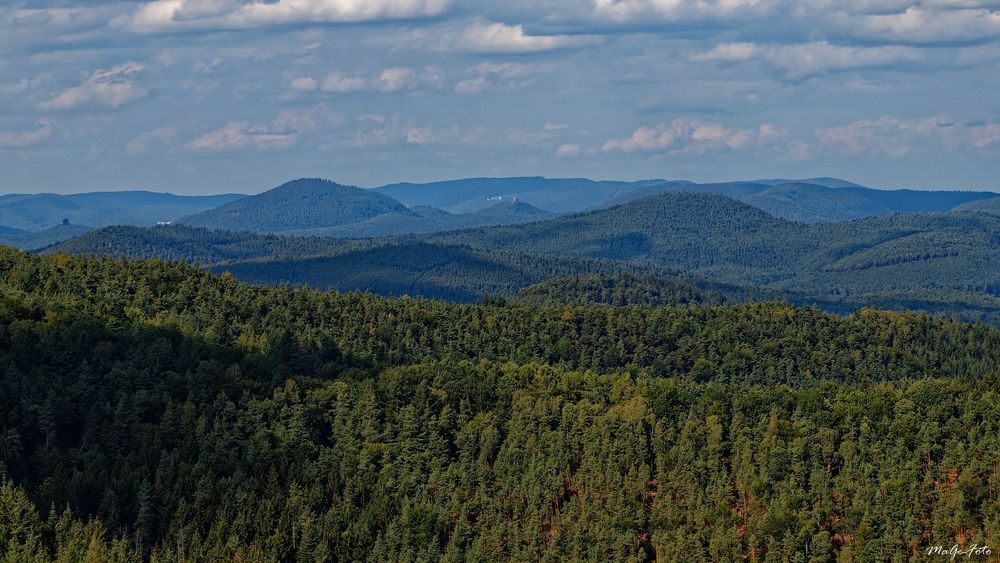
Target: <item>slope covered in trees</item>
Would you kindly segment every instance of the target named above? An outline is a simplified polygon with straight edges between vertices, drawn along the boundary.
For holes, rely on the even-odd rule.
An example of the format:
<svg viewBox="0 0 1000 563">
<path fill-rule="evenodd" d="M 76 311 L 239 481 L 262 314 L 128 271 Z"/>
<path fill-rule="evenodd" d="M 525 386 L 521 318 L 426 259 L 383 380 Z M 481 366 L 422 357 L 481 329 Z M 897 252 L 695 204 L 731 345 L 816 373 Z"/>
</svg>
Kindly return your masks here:
<svg viewBox="0 0 1000 563">
<path fill-rule="evenodd" d="M 394 199 L 374 192 L 321 179 L 298 179 L 256 195 L 247 197 L 201 213 L 182 218 L 178 222 L 187 226 L 238 231 L 269 233 L 334 226 L 357 222 L 388 213 L 408 214 L 406 207 Z"/>
<path fill-rule="evenodd" d="M 306 283 L 320 288 L 362 289 L 389 294 L 407 293 L 468 301 L 486 295 L 512 296 L 528 285 L 556 276 L 643 274 L 673 278 L 680 270 L 701 289 L 719 289 L 735 302 L 749 297 L 782 299 L 795 303 L 817 303 L 829 311 L 846 312 L 865 306 L 911 309 L 1000 325 L 1000 250 L 1000 219 L 984 214 L 961 213 L 896 215 L 841 223 L 808 225 L 783 220 L 720 195 L 679 193 L 656 196 L 593 212 L 538 221 L 513 227 L 487 227 L 420 236 L 341 241 L 317 237 L 292 238 L 246 233 L 217 232 L 174 226 L 150 229 L 106 228 L 53 247 L 44 252 L 176 259 L 229 269 L 240 278 L 260 283 Z M 412 245 L 413 253 L 399 251 L 400 246 Z"/>
<path fill-rule="evenodd" d="M 694 286 L 679 280 L 629 275 L 615 276 L 601 276 L 593 274 L 568 277 L 555 277 L 525 288 L 519 292 L 517 299 L 521 302 L 542 305 L 574 305 L 578 306 L 597 305 L 624 306 L 637 305 L 654 306 L 673 306 L 689 304 L 720 304 L 725 300 L 720 292 L 716 292 L 706 295 Z"/>
<path fill-rule="evenodd" d="M 867 311 L 844 318 L 773 303 L 728 307 L 544 307 L 496 302 L 474 305 L 246 285 L 177 263 L 30 256 L 3 249 L 0 253 L 0 425 L 5 431 L 0 461 L 7 480 L 0 487 L 0 556 L 15 560 L 47 560 L 61 553 L 101 560 L 500 560 L 521 559 L 654 560 L 908 560 L 932 545 L 984 543 L 998 533 L 1000 507 L 996 452 L 1000 446 L 1000 331 L 909 314 Z"/>
<path fill-rule="evenodd" d="M 689 270 L 723 283 L 749 284 L 812 295 L 818 300 L 861 303 L 894 295 L 926 311 L 955 313 L 968 308 L 972 318 L 987 318 L 996 323 L 998 268 L 1000 261 L 1000 220 L 989 215 L 961 213 L 896 215 L 839 223 L 810 225 L 782 220 L 728 198 L 706 194 L 677 193 L 660 195 L 589 213 L 562 217 L 516 227 L 493 227 L 428 236 L 431 241 L 494 249 L 526 249 L 549 255 L 648 261 L 669 268 Z M 981 303 L 970 308 L 970 301 Z"/>
</svg>

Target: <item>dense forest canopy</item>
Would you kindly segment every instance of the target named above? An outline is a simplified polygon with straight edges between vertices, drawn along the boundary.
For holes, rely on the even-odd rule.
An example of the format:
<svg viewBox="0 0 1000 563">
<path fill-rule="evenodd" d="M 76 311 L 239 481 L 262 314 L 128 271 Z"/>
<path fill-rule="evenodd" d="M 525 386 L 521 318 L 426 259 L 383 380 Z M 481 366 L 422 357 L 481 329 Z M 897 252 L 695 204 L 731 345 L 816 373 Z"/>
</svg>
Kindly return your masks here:
<svg viewBox="0 0 1000 563">
<path fill-rule="evenodd" d="M 526 560 L 845 561 L 920 560 L 929 545 L 987 544 L 1000 530 L 1000 330 L 913 314 L 866 310 L 844 317 L 778 303 L 609 307 L 494 300 L 468 305 L 358 293 L 342 294 L 282 286 L 251 286 L 177 262 L 30 256 L 0 249 L 0 425 L 1 429 L 0 556 L 9 560 L 351 560 Z"/>
</svg>

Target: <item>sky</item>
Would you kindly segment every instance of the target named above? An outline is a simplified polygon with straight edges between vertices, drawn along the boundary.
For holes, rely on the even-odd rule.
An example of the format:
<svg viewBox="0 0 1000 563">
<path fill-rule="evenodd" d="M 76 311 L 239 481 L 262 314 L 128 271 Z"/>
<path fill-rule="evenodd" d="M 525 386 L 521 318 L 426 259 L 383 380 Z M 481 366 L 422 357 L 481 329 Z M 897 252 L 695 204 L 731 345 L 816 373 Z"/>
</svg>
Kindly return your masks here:
<svg viewBox="0 0 1000 563">
<path fill-rule="evenodd" d="M 836 176 L 874 187 L 1000 189 L 1000 0 L 415 0 L 157 0 L 151 1 L 5 0 L 0 8 L 0 193 L 147 189 L 185 194 L 256 193 L 297 177 L 322 177 L 357 186 L 466 177 L 534 175 L 632 180 L 658 178 L 706 181 L 783 177 Z"/>
</svg>

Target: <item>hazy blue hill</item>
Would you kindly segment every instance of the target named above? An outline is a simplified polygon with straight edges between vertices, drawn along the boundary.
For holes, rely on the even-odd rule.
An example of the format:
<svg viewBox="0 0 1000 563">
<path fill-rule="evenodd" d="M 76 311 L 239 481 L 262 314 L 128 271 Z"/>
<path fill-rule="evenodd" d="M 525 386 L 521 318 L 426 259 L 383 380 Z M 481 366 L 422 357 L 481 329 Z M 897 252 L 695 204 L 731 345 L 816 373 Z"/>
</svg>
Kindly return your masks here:
<svg viewBox="0 0 1000 563">
<path fill-rule="evenodd" d="M 414 206 L 404 214 L 394 212 L 381 215 L 359 222 L 329 227 L 291 231 L 286 231 L 287 234 L 344 238 L 378 237 L 411 234 L 426 234 L 472 227 L 517 224 L 551 218 L 553 214 L 519 201 L 505 201 L 475 212 L 462 214 L 450 213 L 428 206 Z"/>
<path fill-rule="evenodd" d="M 858 184 L 842 179 L 830 177 L 815 177 L 817 178 L 795 179 L 766 179 L 756 180 L 753 182 L 774 186 L 782 184 L 795 183 L 799 183 L 815 185 L 831 188 L 856 188 L 869 189 Z"/>
<path fill-rule="evenodd" d="M 287 183 L 257 195 L 247 197 L 208 211 L 182 218 L 178 222 L 189 226 L 238 231 L 272 233 L 329 227 L 359 222 L 386 214 L 411 215 L 410 211 L 401 203 L 388 196 L 369 190 L 346 186 L 322 179 L 299 179 Z"/>
<path fill-rule="evenodd" d="M 595 182 L 587 179 L 550 179 L 542 177 L 513 177 L 511 178 L 473 178 L 425 183 L 399 183 L 382 186 L 373 190 L 394 198 L 408 205 L 425 205 L 445 209 L 470 200 L 485 201 L 489 199 L 521 192 L 531 192 L 555 186 L 586 186 Z"/>
<path fill-rule="evenodd" d="M 23 231 L 0 234 L 0 244 L 17 248 L 23 250 L 39 250 L 63 241 L 82 235 L 91 231 L 91 227 L 69 224 L 61 224 L 56 226 L 38 231 Z"/>
<path fill-rule="evenodd" d="M 658 185 L 650 185 L 623 192 L 605 203 L 604 208 L 662 193 L 688 192 L 722 195 L 752 205 L 775 216 L 789 220 L 813 223 L 851 220 L 888 213 L 893 211 L 859 194 L 851 193 L 844 189 L 802 182 L 771 184 L 775 181 L 737 182 L 706 184 L 695 184 L 674 182 Z"/>
<path fill-rule="evenodd" d="M 781 218 L 809 223 L 851 220 L 890 213 L 890 209 L 860 194 L 841 189 L 806 183 L 781 183 L 738 199 Z"/>
<path fill-rule="evenodd" d="M 4 226 L 0 225 L 0 235 L 13 235 L 22 233 L 26 232 L 24 230 L 12 227 Z"/>
<path fill-rule="evenodd" d="M 662 193 L 683 191 L 721 195 L 751 204 L 785 219 L 808 222 L 833 222 L 894 213 L 947 211 L 963 203 L 997 195 L 985 192 L 896 190 L 875 190 L 839 178 L 821 177 L 800 180 L 770 179 L 700 184 L 682 180 L 673 181 L 650 179 L 633 182 L 609 181 L 595 181 L 583 178 L 555 179 L 540 177 L 518 178 L 476 178 L 419 184 L 392 184 L 374 190 L 392 196 L 409 205 L 431 205 L 455 213 L 469 213 L 485 208 L 499 201 L 514 198 L 550 212 L 571 213 L 616 205 Z"/>
<path fill-rule="evenodd" d="M 988 213 L 996 215 L 1000 215 L 1000 196 L 978 199 L 955 206 L 954 211 L 963 212 L 975 212 Z"/>
<path fill-rule="evenodd" d="M 374 190 L 389 195 L 409 205 L 430 205 L 458 214 L 471 213 L 514 198 L 547 211 L 560 213 L 581 211 L 600 204 L 622 191 L 636 187 L 632 182 L 598 181 L 580 178 L 514 177 L 510 178 L 476 178 L 419 184 L 394 184 L 378 188 Z"/>
<path fill-rule="evenodd" d="M 523 201 L 508 200 L 469 214 L 452 216 L 455 225 L 462 226 L 478 226 L 514 224 L 540 220 L 553 217 L 554 213 L 540 209 Z"/>
<path fill-rule="evenodd" d="M 152 225 L 159 221 L 171 221 L 183 216 L 207 210 L 244 197 L 238 194 L 231 194 L 207 196 L 181 196 L 172 194 L 143 191 L 124 191 L 120 192 L 94 192 L 68 195 L 48 194 L 15 194 L 0 196 L 0 224 L 27 230 L 47 229 L 68 219 L 71 224 L 99 227 L 114 224 Z"/>
<path fill-rule="evenodd" d="M 699 184 L 679 181 L 672 181 L 660 184 L 650 184 L 623 190 L 611 198 L 594 207 L 604 208 L 611 207 L 637 200 L 661 194 L 682 192 L 720 195 L 733 199 L 739 200 L 767 189 L 768 185 L 760 183 L 738 182 Z"/>
<path fill-rule="evenodd" d="M 845 188 L 844 191 L 861 195 L 889 209 L 893 212 L 905 213 L 924 212 L 941 212 L 948 211 L 964 203 L 998 196 L 991 192 L 920 190 L 882 190 L 867 188 Z"/>
</svg>

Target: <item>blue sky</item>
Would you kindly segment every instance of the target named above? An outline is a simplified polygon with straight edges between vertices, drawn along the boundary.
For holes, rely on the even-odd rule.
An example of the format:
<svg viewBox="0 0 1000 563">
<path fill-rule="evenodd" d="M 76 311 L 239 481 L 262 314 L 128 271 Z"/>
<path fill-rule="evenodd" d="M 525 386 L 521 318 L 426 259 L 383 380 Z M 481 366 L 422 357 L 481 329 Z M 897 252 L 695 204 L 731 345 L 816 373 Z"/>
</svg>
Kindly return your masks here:
<svg viewBox="0 0 1000 563">
<path fill-rule="evenodd" d="M 258 192 L 292 178 L 315 175 L 361 186 L 473 176 L 541 175 L 623 179 L 658 177 L 712 180 L 830 175 L 880 187 L 1000 188 L 1000 0 L 857 1 L 807 0 L 280 0 L 12 1 L 0 9 L 0 193 L 140 188 L 183 193 Z"/>
</svg>

